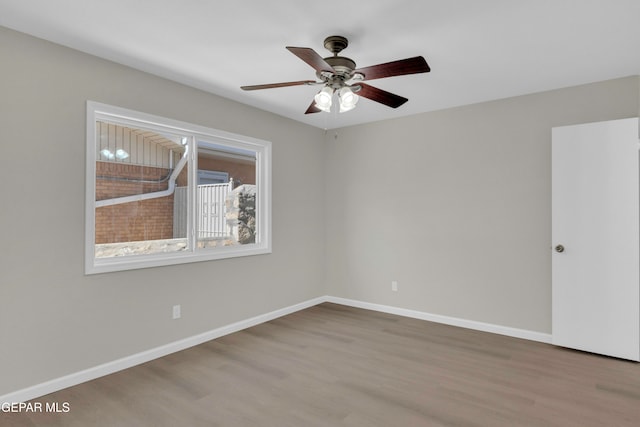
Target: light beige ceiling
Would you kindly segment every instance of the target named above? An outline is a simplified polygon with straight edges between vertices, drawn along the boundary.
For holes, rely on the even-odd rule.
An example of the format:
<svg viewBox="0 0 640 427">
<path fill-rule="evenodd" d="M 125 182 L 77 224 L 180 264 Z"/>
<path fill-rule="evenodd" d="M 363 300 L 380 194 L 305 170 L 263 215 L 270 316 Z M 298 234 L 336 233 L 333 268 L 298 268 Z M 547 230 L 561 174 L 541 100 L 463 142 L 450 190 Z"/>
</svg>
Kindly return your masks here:
<svg viewBox="0 0 640 427">
<path fill-rule="evenodd" d="M 640 74 L 640 0 L 354 0 L 350 1 L 254 0 L 223 1 L 205 0 L 0 0 L 0 25 L 14 29 L 186 84 L 314 126 L 328 129 L 625 76 Z M 353 59 L 361 67 L 419 55 L 424 56 L 432 69 L 431 73 L 368 81 L 372 85 L 409 98 L 409 102 L 395 110 L 363 98 L 354 111 L 303 115 L 318 87 L 301 86 L 245 92 L 238 88 L 244 85 L 315 79 L 315 71 L 287 50 L 285 46 L 311 47 L 322 56 L 330 56 L 323 46 L 324 37 L 335 34 L 346 36 L 351 44 L 342 54 Z"/>
</svg>

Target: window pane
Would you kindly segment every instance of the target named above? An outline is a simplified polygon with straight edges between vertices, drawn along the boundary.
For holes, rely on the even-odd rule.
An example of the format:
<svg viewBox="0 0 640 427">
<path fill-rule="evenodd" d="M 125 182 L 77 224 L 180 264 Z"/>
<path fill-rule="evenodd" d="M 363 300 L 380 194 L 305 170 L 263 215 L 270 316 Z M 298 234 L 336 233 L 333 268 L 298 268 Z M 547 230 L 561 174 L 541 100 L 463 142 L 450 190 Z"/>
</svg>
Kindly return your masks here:
<svg viewBox="0 0 640 427">
<path fill-rule="evenodd" d="M 257 225 L 256 216 L 256 151 L 241 149 L 213 142 L 198 141 L 198 181 L 196 193 L 197 235 L 197 249 L 251 244 L 256 242 Z"/>
<path fill-rule="evenodd" d="M 90 274 L 271 253 L 271 142 L 113 106 L 87 101 L 87 180 L 85 273 Z"/>
<path fill-rule="evenodd" d="M 96 125 L 95 236 L 95 257 L 99 258 L 185 251 L 189 249 L 187 241 L 188 211 L 188 179 L 187 137 L 180 135 L 161 134 L 145 129 L 98 121 Z"/>
</svg>

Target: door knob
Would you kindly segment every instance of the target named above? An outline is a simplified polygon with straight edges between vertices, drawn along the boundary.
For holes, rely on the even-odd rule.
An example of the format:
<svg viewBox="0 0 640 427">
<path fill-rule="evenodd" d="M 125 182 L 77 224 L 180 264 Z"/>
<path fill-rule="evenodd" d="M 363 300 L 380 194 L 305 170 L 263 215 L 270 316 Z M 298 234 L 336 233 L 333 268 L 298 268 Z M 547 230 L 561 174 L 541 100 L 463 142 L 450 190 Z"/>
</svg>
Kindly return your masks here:
<svg viewBox="0 0 640 427">
<path fill-rule="evenodd" d="M 560 245 L 555 246 L 555 251 L 559 253 L 562 253 L 564 250 L 565 249 L 563 245 L 559 244 Z"/>
</svg>

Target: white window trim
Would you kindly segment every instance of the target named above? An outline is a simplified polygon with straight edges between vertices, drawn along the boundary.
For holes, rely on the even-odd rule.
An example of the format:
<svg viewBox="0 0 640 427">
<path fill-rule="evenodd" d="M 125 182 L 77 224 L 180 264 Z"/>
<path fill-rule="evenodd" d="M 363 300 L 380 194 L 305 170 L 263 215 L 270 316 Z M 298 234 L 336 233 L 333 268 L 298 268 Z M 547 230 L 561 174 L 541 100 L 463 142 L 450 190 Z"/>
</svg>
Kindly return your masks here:
<svg viewBox="0 0 640 427">
<path fill-rule="evenodd" d="M 271 142 L 250 137 L 234 134 L 197 125 L 91 101 L 87 101 L 85 231 L 85 274 L 92 274 L 170 265 L 271 253 Z M 194 167 L 190 169 L 190 182 L 197 182 L 196 140 L 213 141 L 236 148 L 256 151 L 256 194 L 257 228 L 256 243 L 233 246 L 195 250 L 193 242 L 190 251 L 95 259 L 95 205 L 96 173 L 96 120 L 105 120 L 131 126 L 142 126 L 147 129 L 189 135 L 190 153 Z M 195 240 L 195 212 L 191 212 L 188 228 L 191 243 Z M 195 199 L 195 184 L 189 194 L 189 204 Z"/>
</svg>

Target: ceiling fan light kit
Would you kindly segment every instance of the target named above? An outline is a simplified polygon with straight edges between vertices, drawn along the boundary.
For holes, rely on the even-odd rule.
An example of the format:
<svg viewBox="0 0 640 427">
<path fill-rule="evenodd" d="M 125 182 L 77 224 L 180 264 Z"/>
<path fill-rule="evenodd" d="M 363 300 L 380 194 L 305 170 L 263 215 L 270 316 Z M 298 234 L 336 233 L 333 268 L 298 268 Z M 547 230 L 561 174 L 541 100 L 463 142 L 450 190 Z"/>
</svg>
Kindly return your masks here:
<svg viewBox="0 0 640 427">
<path fill-rule="evenodd" d="M 317 80 L 308 80 L 247 86 L 242 86 L 241 89 L 249 91 L 263 89 L 302 85 L 323 85 L 322 89 L 314 96 L 314 100 L 304 114 L 316 113 L 321 111 L 330 112 L 334 94 L 337 93 L 340 112 L 344 112 L 354 109 L 360 97 L 364 97 L 395 109 L 408 101 L 408 99 L 361 82 L 375 79 L 412 74 L 429 72 L 430 68 L 423 57 L 419 56 L 357 69 L 355 62 L 350 58 L 339 56 L 340 52 L 348 46 L 348 40 L 341 36 L 329 36 L 324 41 L 325 48 L 334 54 L 324 59 L 311 48 L 297 47 L 287 47 L 288 50 L 315 69 Z"/>
</svg>

